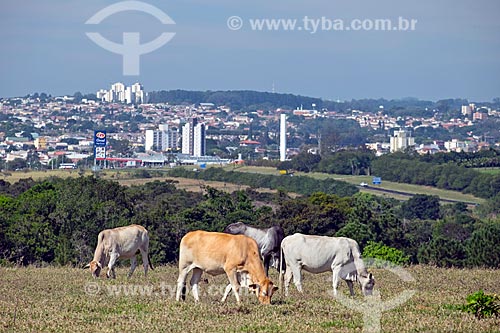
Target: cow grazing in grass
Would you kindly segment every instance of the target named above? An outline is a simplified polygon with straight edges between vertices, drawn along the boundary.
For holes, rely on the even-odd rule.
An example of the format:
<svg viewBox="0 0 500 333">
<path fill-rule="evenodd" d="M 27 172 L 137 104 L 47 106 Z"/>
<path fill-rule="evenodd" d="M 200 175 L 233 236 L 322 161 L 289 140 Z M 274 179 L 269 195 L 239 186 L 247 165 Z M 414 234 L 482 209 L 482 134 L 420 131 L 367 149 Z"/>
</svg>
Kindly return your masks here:
<svg viewBox="0 0 500 333">
<path fill-rule="evenodd" d="M 107 229 L 100 232 L 98 236 L 98 240 L 93 259 L 86 267 L 90 267 L 91 272 L 94 278 L 99 277 L 101 271 L 107 264 L 108 268 L 106 275 L 108 277 L 116 278 L 114 267 L 117 259 L 122 258 L 126 259 L 130 258 L 131 262 L 131 267 L 128 275 L 129 279 L 137 266 L 137 261 L 136 254 L 138 250 L 141 253 L 145 276 L 147 275 L 148 267 L 154 269 L 149 259 L 148 246 L 149 248 L 149 238 L 147 230 L 143 227 L 136 224 L 112 229 Z"/>
<path fill-rule="evenodd" d="M 240 304 L 239 290 L 240 286 L 238 273 L 250 274 L 252 282 L 248 287 L 256 293 L 260 304 L 270 304 L 272 295 L 277 289 L 265 274 L 257 244 L 253 239 L 243 235 L 234 235 L 223 233 L 200 231 L 194 231 L 186 234 L 181 241 L 179 255 L 179 273 L 177 284 L 176 300 L 185 299 L 186 287 L 186 279 L 189 272 L 193 271 L 190 282 L 194 299 L 197 303 L 199 299 L 198 284 L 204 271 L 213 276 L 226 273 L 238 304 Z"/>
<path fill-rule="evenodd" d="M 284 230 L 279 226 L 275 226 L 265 229 L 261 229 L 246 225 L 241 222 L 229 224 L 224 230 L 225 233 L 245 235 L 254 239 L 257 243 L 261 255 L 263 259 L 266 276 L 269 276 L 269 266 L 271 265 L 278 270 L 280 269 L 280 246 L 284 236 Z"/>
<path fill-rule="evenodd" d="M 290 281 L 293 275 L 295 285 L 300 293 L 302 290 L 302 282 L 301 269 L 313 273 L 320 273 L 332 271 L 333 275 L 333 295 L 337 296 L 337 288 L 340 278 L 344 279 L 348 285 L 351 295 L 354 295 L 353 285 L 353 281 L 358 281 L 364 295 L 371 295 L 375 282 L 372 274 L 368 273 L 361 258 L 360 252 L 358 244 L 355 240 L 343 237 L 331 237 L 306 235 L 298 233 L 285 237 L 281 245 L 286 264 L 285 283 L 285 295 L 288 295 L 288 289 Z"/>
</svg>

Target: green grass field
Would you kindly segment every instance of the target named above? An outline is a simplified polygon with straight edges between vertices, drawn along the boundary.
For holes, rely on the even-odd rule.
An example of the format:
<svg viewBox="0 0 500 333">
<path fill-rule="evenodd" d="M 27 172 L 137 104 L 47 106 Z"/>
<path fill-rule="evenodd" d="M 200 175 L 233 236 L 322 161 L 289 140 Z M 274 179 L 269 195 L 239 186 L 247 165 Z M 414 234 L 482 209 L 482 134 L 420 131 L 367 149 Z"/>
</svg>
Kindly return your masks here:
<svg viewBox="0 0 500 333">
<path fill-rule="evenodd" d="M 272 305 L 264 306 L 258 304 L 254 295 L 242 295 L 242 307 L 237 306 L 232 294 L 224 305 L 218 302 L 227 280 L 225 276 L 203 276 L 209 280 L 201 285 L 201 304 L 195 304 L 191 295 L 187 295 L 187 302 L 177 303 L 174 298 L 177 269 L 173 266 L 156 267 L 145 280 L 139 267 L 131 279 L 126 278 L 127 267 L 117 269 L 117 280 L 92 279 L 88 270 L 64 267 L 26 268 L 0 268 L 0 331 L 7 332 L 221 332 L 361 332 L 364 326 L 362 313 L 348 308 L 331 297 L 331 274 L 325 273 L 317 275 L 305 274 L 303 295 L 299 294 L 292 285 L 291 294 L 286 299 L 280 292 L 274 296 Z M 457 310 L 457 306 L 464 304 L 466 295 L 481 289 L 488 293 L 500 293 L 499 271 L 482 269 L 443 269 L 424 266 L 414 266 L 405 269 L 416 281 L 405 282 L 388 270 L 371 269 L 376 279 L 376 291 L 380 292 L 380 301 L 386 302 L 406 291 L 415 290 L 415 294 L 407 301 L 393 309 L 382 313 L 380 324 L 383 332 L 499 332 L 500 318 L 478 320 L 472 315 Z M 342 280 L 339 290 L 347 298 L 348 288 Z M 357 285 L 355 300 L 361 302 L 360 289 Z M 277 280 L 277 273 L 273 269 L 271 277 Z M 375 301 L 373 309 L 380 305 Z"/>
</svg>

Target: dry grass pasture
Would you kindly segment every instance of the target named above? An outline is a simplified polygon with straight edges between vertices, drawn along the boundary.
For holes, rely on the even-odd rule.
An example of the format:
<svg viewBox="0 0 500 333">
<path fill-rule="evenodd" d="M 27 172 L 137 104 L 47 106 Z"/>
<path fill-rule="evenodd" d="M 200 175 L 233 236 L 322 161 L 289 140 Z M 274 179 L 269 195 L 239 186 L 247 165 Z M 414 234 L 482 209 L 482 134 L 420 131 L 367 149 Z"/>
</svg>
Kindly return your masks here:
<svg viewBox="0 0 500 333">
<path fill-rule="evenodd" d="M 269 306 L 259 305 L 253 295 L 242 296 L 243 305 L 238 307 L 232 294 L 225 304 L 220 304 L 221 290 L 227 283 L 225 276 L 213 277 L 206 275 L 207 283 L 201 284 L 201 304 L 195 304 L 191 295 L 187 295 L 187 302 L 176 303 L 174 298 L 177 269 L 173 266 L 156 267 L 145 280 L 139 268 L 131 279 L 126 278 L 127 264 L 118 269 L 116 280 L 92 279 L 88 270 L 67 267 L 21 268 L 0 268 L 0 331 L 7 332 L 351 332 L 362 332 L 364 323 L 362 314 L 346 307 L 331 297 L 331 274 L 326 273 L 318 275 L 305 274 L 303 295 L 299 295 L 292 284 L 291 295 L 285 299 L 280 292 L 273 297 L 273 304 Z M 413 266 L 405 269 L 416 281 L 406 283 L 389 270 L 371 269 L 376 278 L 376 288 L 380 293 L 382 302 L 388 301 L 406 290 L 416 290 L 415 294 L 406 303 L 381 314 L 381 328 L 383 332 L 498 332 L 500 328 L 500 318 L 478 320 L 474 316 L 460 312 L 455 307 L 465 303 L 465 296 L 480 289 L 488 293 L 500 293 L 500 271 L 483 269 L 444 269 L 425 266 Z M 339 290 L 343 293 L 349 292 L 346 283 L 342 282 Z M 355 301 L 364 301 L 357 286 Z M 272 279 L 277 280 L 277 272 L 272 270 Z"/>
</svg>

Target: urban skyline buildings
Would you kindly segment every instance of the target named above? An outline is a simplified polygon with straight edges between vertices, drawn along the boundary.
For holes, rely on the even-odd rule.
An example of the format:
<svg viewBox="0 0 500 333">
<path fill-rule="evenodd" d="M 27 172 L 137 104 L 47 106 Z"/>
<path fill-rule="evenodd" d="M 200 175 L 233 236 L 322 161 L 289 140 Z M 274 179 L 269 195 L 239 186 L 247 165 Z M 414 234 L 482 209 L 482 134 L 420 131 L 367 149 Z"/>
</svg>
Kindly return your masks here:
<svg viewBox="0 0 500 333">
<path fill-rule="evenodd" d="M 139 83 L 135 83 L 131 86 L 127 86 L 120 82 L 118 82 L 111 85 L 111 89 L 109 90 L 102 89 L 96 92 L 96 97 L 103 102 L 117 102 L 129 104 L 139 104 L 147 102 L 147 94 L 144 90 L 143 86 Z"/>
</svg>

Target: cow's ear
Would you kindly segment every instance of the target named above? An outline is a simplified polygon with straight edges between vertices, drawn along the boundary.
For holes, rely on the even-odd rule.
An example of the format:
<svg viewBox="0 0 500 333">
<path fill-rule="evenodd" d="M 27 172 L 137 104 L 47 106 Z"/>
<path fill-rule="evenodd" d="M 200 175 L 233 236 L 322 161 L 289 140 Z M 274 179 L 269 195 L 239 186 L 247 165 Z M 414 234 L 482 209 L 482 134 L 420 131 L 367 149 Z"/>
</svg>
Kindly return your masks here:
<svg viewBox="0 0 500 333">
<path fill-rule="evenodd" d="M 102 269 L 102 265 L 98 262 L 97 261 L 97 266 Z"/>
<path fill-rule="evenodd" d="M 279 288 L 275 286 L 274 286 L 272 290 L 273 290 L 273 293 L 277 291 Z"/>
<path fill-rule="evenodd" d="M 369 280 L 373 280 L 373 277 L 372 273 L 369 273 L 369 277 L 368 275 Z"/>
<path fill-rule="evenodd" d="M 89 263 L 82 268 L 84 269 L 88 269 L 90 267 L 90 263 Z"/>
</svg>

